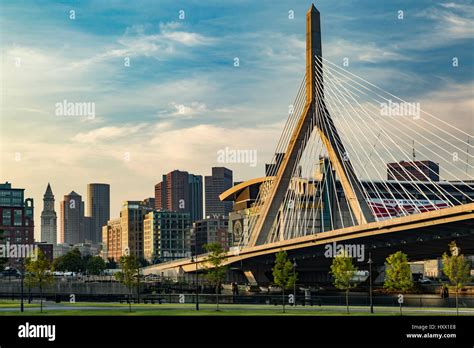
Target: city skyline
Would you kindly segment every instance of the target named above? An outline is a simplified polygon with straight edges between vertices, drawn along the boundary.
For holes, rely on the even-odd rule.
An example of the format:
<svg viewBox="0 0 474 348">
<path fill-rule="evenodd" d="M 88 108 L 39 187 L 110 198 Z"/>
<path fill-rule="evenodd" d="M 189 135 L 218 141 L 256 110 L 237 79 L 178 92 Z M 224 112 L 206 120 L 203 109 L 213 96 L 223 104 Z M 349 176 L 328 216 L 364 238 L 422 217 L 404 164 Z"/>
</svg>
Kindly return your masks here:
<svg viewBox="0 0 474 348">
<path fill-rule="evenodd" d="M 7 344 L 74 343 L 135 344 L 157 338 L 145 334 L 160 327 L 160 342 L 194 344 L 206 332 L 216 337 L 206 343 L 220 345 L 237 337 L 228 329 L 264 320 L 283 334 L 262 336 L 264 326 L 251 324 L 247 337 L 257 337 L 260 345 L 283 343 L 289 346 L 316 341 L 310 330 L 320 328 L 319 342 L 376 345 L 433 342 L 454 346 L 472 341 L 469 329 L 474 310 L 474 0 L 389 0 L 317 0 L 309 2 L 282 1 L 144 0 L 4 0 L 0 2 L 0 259 L 0 310 Z M 165 335 L 184 328 L 187 336 Z M 134 335 L 109 335 L 133 330 Z"/>
<path fill-rule="evenodd" d="M 166 1 L 158 6 L 146 1 L 134 4 L 98 5 L 93 9 L 87 3 L 51 4 L 24 7 L 17 3 L 3 3 L 1 16 L 4 41 L 2 72 L 4 84 L 8 89 L 1 107 L 1 178 L 26 189 L 26 196 L 34 198 L 38 208 L 46 184 L 50 181 L 58 197 L 74 190 L 84 196 L 89 182 L 106 182 L 111 185 L 111 218 L 116 217 L 123 201 L 153 197 L 153 187 L 163 174 L 177 168 L 205 176 L 213 166 L 225 166 L 235 173 L 235 182 L 262 176 L 264 163 L 269 162 L 296 88 L 303 73 L 304 37 L 301 31 L 307 6 L 290 2 L 253 4 L 236 8 L 232 2 L 216 8 L 209 3 L 178 5 Z M 349 58 L 349 69 L 402 97 L 409 95 L 425 109 L 471 133 L 473 128 L 471 91 L 472 73 L 472 53 L 469 49 L 472 38 L 472 4 L 422 1 L 415 4 L 393 2 L 390 6 L 363 1 L 355 5 L 319 1 L 317 5 L 325 14 L 322 25 L 325 57 L 341 64 L 344 58 Z M 219 163 L 217 152 L 227 148 L 257 151 L 256 167 L 246 163 Z M 94 114 L 70 117 L 57 115 L 57 105 L 65 102 L 94 103 Z M 39 236 L 40 208 L 35 211 L 35 236 Z M 404 11 L 404 20 L 397 19 L 399 9 Z M 460 65 L 455 69 L 451 64 L 455 56 Z M 266 90 L 253 96 L 249 90 Z M 130 58 L 130 67 L 125 66 L 124 58 Z M 75 19 L 70 19 L 70 10 L 75 10 Z M 181 9 L 185 11 L 183 20 L 179 17 Z M 350 19 L 339 13 L 351 13 Z"/>
</svg>

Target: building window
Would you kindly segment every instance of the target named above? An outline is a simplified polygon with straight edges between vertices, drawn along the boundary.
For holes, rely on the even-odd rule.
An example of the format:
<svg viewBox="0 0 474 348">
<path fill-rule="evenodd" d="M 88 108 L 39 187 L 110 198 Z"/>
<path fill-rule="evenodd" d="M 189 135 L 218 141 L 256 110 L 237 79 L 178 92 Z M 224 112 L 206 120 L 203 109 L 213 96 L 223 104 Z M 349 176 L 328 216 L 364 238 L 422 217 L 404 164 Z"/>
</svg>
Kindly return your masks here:
<svg viewBox="0 0 474 348">
<path fill-rule="evenodd" d="M 16 210 L 15 208 L 14 213 L 14 226 L 21 226 L 22 224 L 22 211 L 20 210 Z"/>
<path fill-rule="evenodd" d="M 11 210 L 8 210 L 4 209 L 2 215 L 2 225 L 5 226 L 10 226 L 11 224 Z"/>
</svg>

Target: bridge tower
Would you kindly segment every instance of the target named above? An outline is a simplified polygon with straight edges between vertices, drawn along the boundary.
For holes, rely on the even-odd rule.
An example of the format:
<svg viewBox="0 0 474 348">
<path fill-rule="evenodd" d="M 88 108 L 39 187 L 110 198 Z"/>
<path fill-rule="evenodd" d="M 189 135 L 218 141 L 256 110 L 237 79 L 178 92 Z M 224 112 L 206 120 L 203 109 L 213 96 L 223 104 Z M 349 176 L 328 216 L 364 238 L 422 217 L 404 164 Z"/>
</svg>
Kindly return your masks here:
<svg viewBox="0 0 474 348">
<path fill-rule="evenodd" d="M 249 239 L 248 247 L 264 244 L 267 240 L 291 180 L 292 172 L 300 150 L 305 146 L 305 136 L 307 132 L 317 131 L 326 149 L 332 166 L 341 184 L 353 215 L 359 225 L 375 220 L 363 197 L 363 193 L 350 160 L 331 117 L 325 105 L 322 63 L 322 49 L 321 36 L 320 13 L 313 4 L 306 14 L 306 97 L 305 106 L 291 137 L 290 141 L 268 194 L 260 210 L 260 214 Z"/>
</svg>

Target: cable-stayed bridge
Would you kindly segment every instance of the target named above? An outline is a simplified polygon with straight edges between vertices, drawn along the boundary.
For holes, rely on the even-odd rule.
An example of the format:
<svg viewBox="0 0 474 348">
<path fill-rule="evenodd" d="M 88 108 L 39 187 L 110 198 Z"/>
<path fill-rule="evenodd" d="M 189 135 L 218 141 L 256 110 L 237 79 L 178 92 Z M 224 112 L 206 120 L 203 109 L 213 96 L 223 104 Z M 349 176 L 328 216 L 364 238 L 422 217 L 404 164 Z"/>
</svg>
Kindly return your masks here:
<svg viewBox="0 0 474 348">
<path fill-rule="evenodd" d="M 274 156 L 265 177 L 258 181 L 258 193 L 249 208 L 246 228 L 238 235 L 234 235 L 234 245 L 229 252 L 227 263 L 246 274 L 248 279 L 260 278 L 268 269 L 275 252 L 284 249 L 301 265 L 313 263 L 324 265 L 323 247 L 329 243 L 352 243 L 363 244 L 377 262 L 381 262 L 391 252 L 404 249 L 411 257 L 420 259 L 440 256 L 451 240 L 457 240 L 464 253 L 474 253 L 474 202 L 473 149 L 468 132 L 422 109 L 419 103 L 411 103 L 401 99 L 359 76 L 323 58 L 321 42 L 320 14 L 313 4 L 307 14 L 306 45 L 306 70 L 275 151 Z M 204 257 L 182 260 L 147 267 L 144 273 L 157 273 L 169 271 L 194 272 Z M 234 188 L 220 196 L 224 199 L 236 192 L 238 188 Z"/>
</svg>

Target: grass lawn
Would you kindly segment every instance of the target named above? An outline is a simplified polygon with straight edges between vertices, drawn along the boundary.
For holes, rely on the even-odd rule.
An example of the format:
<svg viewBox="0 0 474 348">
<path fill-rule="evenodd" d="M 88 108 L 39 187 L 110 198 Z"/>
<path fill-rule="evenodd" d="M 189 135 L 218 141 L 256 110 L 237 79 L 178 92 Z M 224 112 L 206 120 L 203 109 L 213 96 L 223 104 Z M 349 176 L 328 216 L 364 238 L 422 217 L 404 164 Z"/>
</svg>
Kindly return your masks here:
<svg viewBox="0 0 474 348">
<path fill-rule="evenodd" d="M 0 306 L 0 315 L 28 315 L 80 316 L 339 316 L 400 316 L 398 307 L 375 307 L 375 313 L 370 315 L 368 307 L 355 306 L 350 308 L 350 314 L 347 314 L 345 306 L 309 306 L 287 307 L 286 313 L 282 313 L 281 306 L 234 304 L 220 304 L 220 311 L 216 312 L 214 304 L 200 304 L 200 311 L 195 311 L 195 305 L 191 303 L 185 304 L 132 304 L 132 312 L 129 312 L 128 304 L 111 303 L 80 302 L 75 304 L 64 302 L 58 304 L 50 302 L 44 303 L 43 314 L 39 310 L 39 303 L 25 304 L 25 308 L 33 308 L 22 313 L 15 310 L 6 310 L 7 308 L 14 309 L 19 308 L 19 301 L 1 301 Z M 403 315 L 417 316 L 422 315 L 444 316 L 456 314 L 453 308 L 449 314 L 442 308 L 403 308 Z M 474 315 L 474 310 L 470 308 L 469 313 L 460 313 L 460 315 Z M 467 309 L 461 308 L 464 312 Z"/>
</svg>

